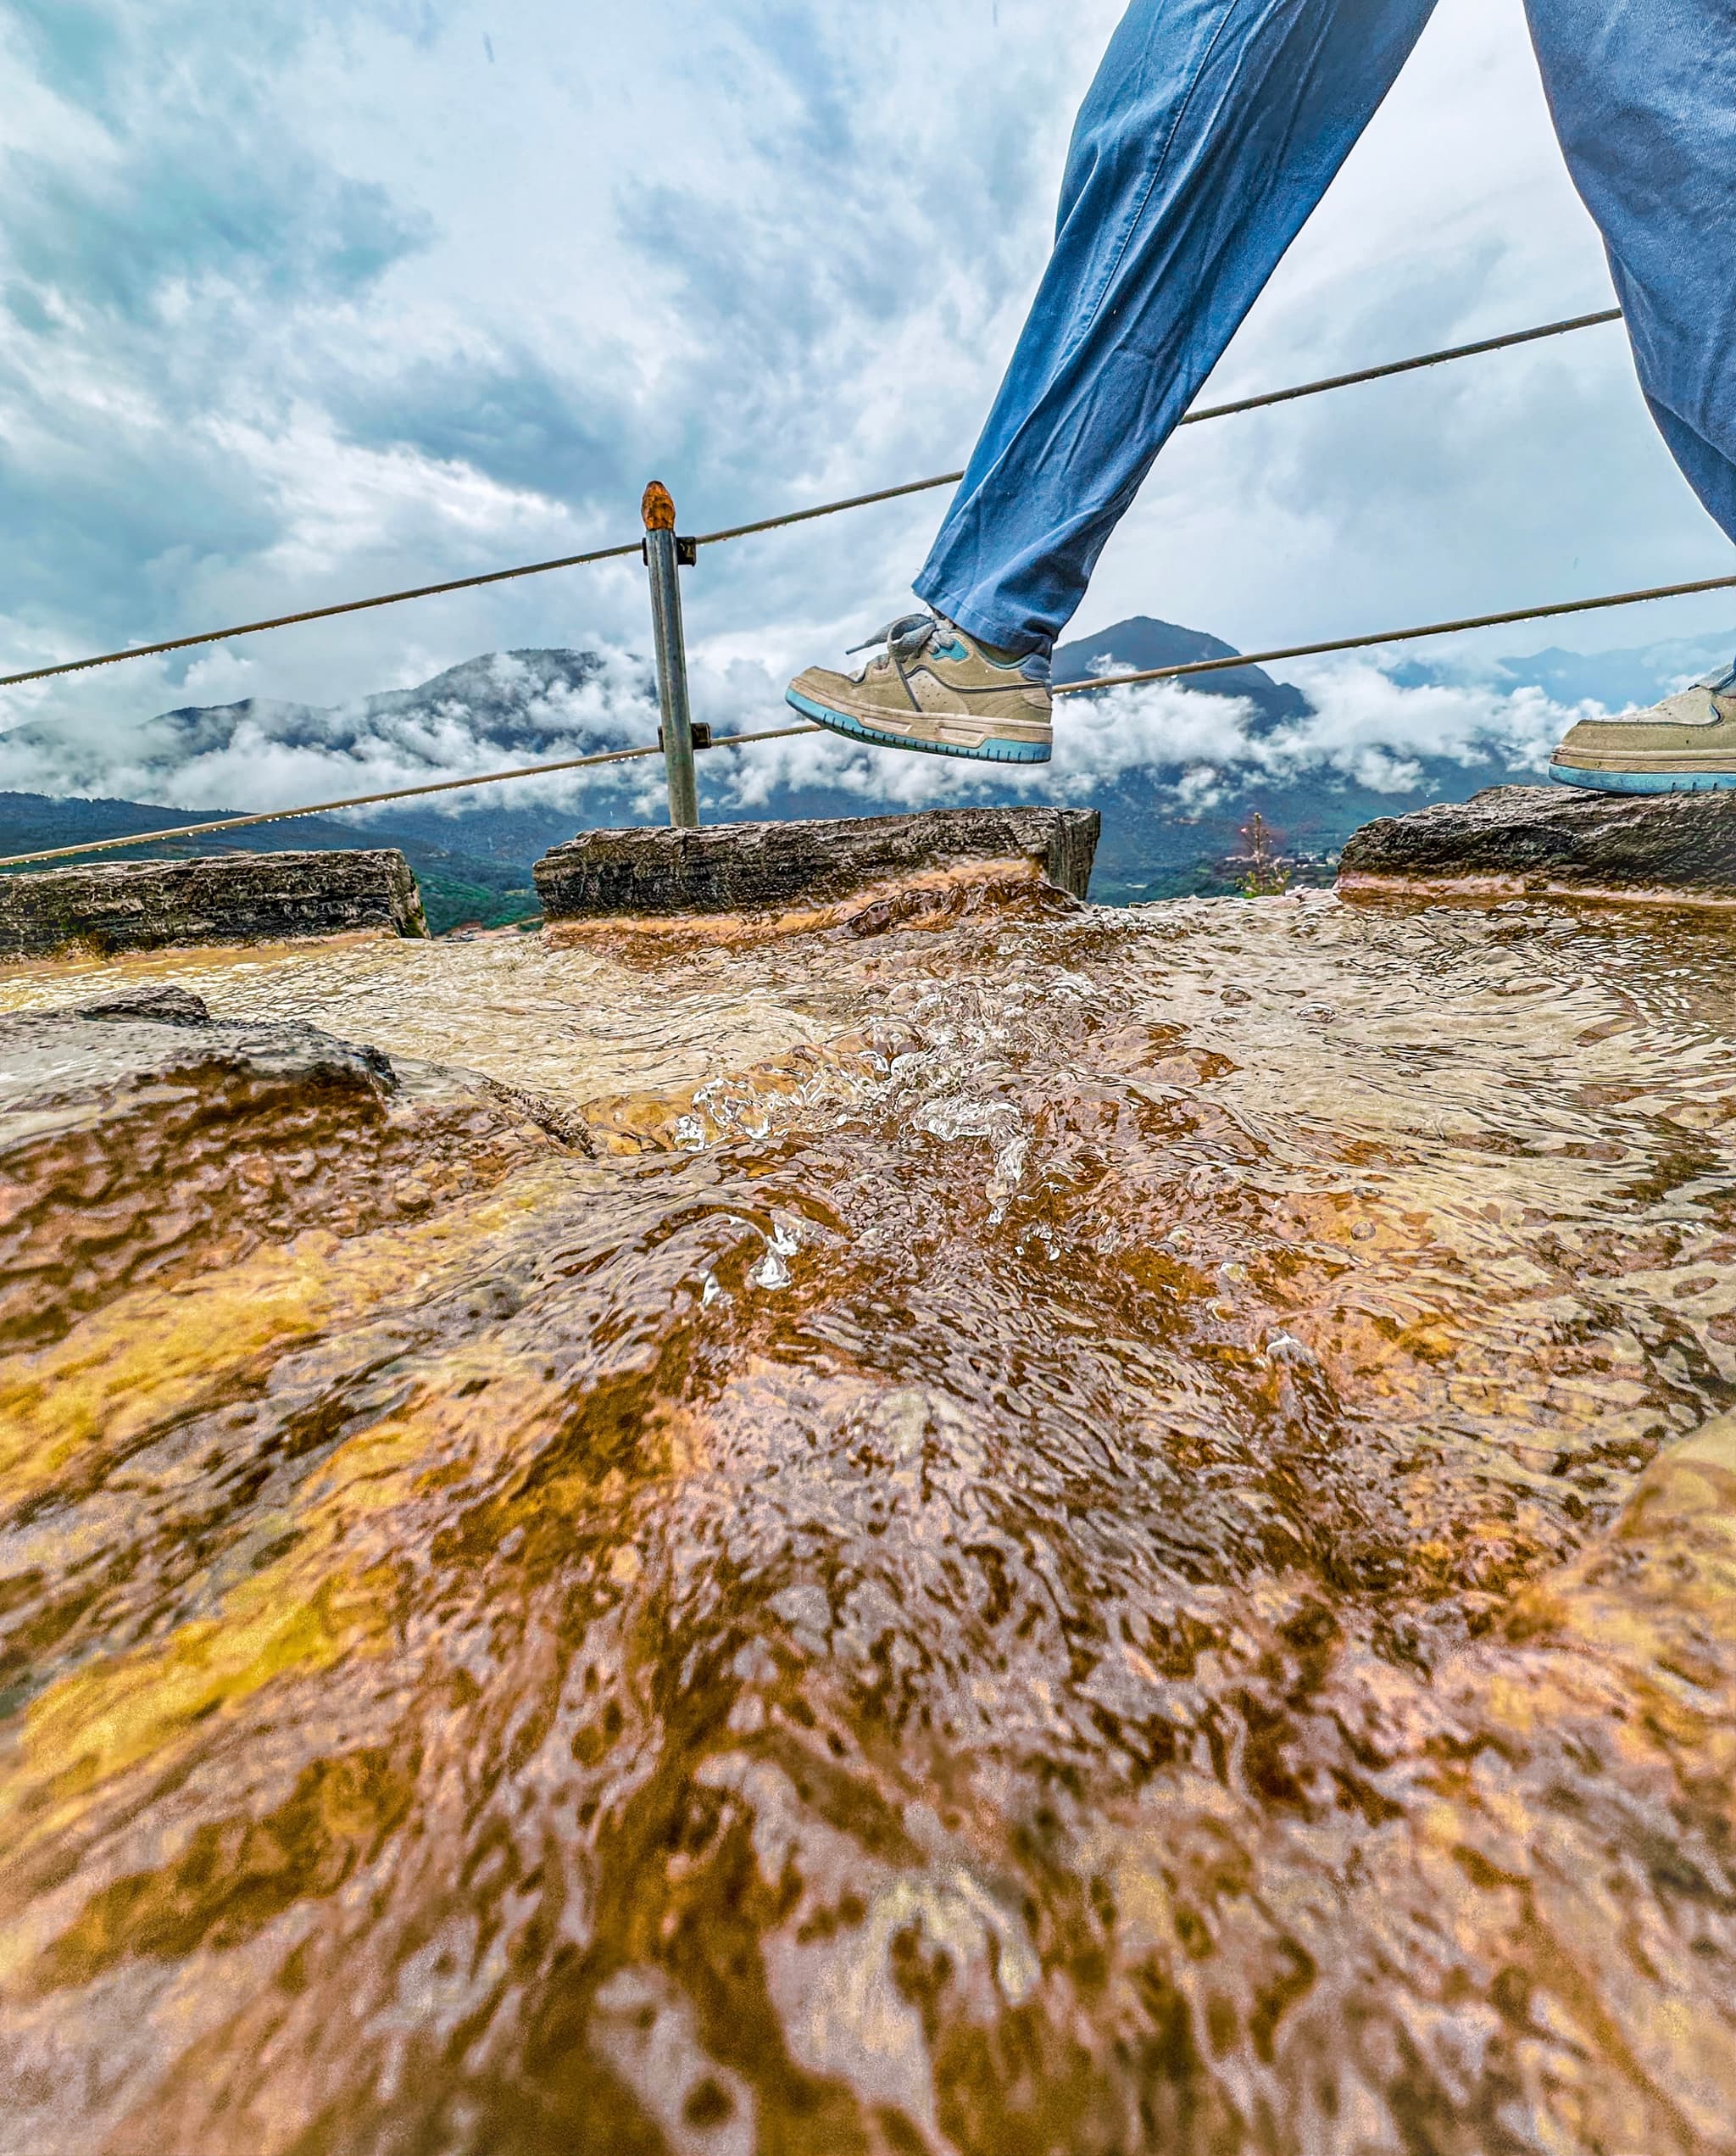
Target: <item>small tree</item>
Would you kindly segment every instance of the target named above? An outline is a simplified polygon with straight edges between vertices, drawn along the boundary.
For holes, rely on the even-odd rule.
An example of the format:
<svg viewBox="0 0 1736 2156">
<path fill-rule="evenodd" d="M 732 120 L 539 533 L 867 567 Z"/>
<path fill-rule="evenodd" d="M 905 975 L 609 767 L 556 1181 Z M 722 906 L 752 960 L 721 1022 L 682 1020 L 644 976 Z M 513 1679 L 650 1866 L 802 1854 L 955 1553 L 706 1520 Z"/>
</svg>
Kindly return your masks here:
<svg viewBox="0 0 1736 2156">
<path fill-rule="evenodd" d="M 1252 897 L 1281 894 L 1288 889 L 1295 864 L 1281 852 L 1282 835 L 1271 827 L 1257 809 L 1238 832 L 1244 850 L 1230 856 L 1228 865 L 1238 872 L 1243 894 Z"/>
</svg>

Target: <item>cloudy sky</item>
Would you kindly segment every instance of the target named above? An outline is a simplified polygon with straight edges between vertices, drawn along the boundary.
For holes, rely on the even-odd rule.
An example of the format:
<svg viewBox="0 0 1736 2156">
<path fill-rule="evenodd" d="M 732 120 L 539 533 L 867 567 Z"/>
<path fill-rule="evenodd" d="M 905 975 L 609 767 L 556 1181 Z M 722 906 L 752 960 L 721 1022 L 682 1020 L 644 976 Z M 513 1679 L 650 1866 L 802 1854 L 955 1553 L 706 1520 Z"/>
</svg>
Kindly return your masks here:
<svg viewBox="0 0 1736 2156">
<path fill-rule="evenodd" d="M 644 480 L 665 478 L 688 528 L 709 528 L 962 463 L 1041 269 L 1071 116 L 1120 10 L 1115 1 L 681 0 L 626 9 L 547 0 L 0 0 L 0 659 L 4 669 L 632 538 Z M 1732 550 L 1689 495 L 1644 415 L 1619 329 L 1181 434 L 1107 554 L 1078 629 L 1143 610 L 1208 628 L 1247 647 L 1727 571 Z M 1444 0 L 1405 77 L 1227 357 L 1210 394 L 1233 395 L 1609 304 L 1608 274 L 1550 136 L 1517 0 Z M 59 727 L 126 766 L 130 727 L 169 705 L 255 695 L 326 703 L 417 682 L 470 655 L 508 647 L 643 643 L 643 571 L 591 569 L 237 643 L 188 662 L 145 662 L 0 699 L 0 726 Z M 689 628 L 709 678 L 772 682 L 897 611 L 939 513 L 936 496 L 707 553 L 688 582 Z M 1714 599 L 1500 637 L 1499 649 L 1634 644 L 1723 628 L 1736 609 Z"/>
</svg>

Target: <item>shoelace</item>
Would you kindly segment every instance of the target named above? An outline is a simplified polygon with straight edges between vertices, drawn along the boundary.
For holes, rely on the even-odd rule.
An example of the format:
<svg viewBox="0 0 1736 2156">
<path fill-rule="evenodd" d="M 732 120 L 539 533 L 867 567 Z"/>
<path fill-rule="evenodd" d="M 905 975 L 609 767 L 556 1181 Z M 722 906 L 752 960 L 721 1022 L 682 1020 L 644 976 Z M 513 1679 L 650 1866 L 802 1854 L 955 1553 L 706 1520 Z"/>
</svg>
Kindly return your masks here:
<svg viewBox="0 0 1736 2156">
<path fill-rule="evenodd" d="M 913 613 L 896 619 L 861 644 L 849 649 L 849 656 L 884 647 L 893 658 L 907 663 L 924 653 L 945 626 L 934 615 Z"/>
<path fill-rule="evenodd" d="M 909 665 L 926 652 L 938 638 L 963 636 L 954 623 L 932 614 L 913 613 L 894 620 L 865 642 L 849 649 L 849 656 L 884 649 L 893 660 L 901 666 Z M 1019 672 L 1027 680 L 1047 684 L 1051 671 L 1048 654 L 1032 654 L 1017 662 Z"/>
</svg>

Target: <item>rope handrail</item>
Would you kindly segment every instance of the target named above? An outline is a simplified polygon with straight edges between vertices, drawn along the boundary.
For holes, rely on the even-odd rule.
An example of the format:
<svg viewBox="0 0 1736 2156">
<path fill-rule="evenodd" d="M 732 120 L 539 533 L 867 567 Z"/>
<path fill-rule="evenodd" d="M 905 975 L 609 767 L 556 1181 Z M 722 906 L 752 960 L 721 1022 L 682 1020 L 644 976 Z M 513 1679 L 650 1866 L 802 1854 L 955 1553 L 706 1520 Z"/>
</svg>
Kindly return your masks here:
<svg viewBox="0 0 1736 2156">
<path fill-rule="evenodd" d="M 140 658 L 159 655 L 230 639 L 516 579 L 637 554 L 641 549 L 637 542 L 463 577 L 239 624 L 224 630 L 199 632 L 0 677 L 0 689 Z"/>
<path fill-rule="evenodd" d="M 634 542 L 349 600 L 0 676 L 0 689 L 364 611 L 638 554 L 641 543 Z M 1569 333 L 1621 320 L 1621 309 L 1611 308 L 1188 412 L 1179 424 L 1197 424 Z M 708 546 L 776 530 L 958 482 L 963 471 L 928 477 L 700 535 L 695 543 Z"/>
<path fill-rule="evenodd" d="M 1736 575 L 1728 575 L 1532 607 L 1463 617 L 1377 633 L 1315 642 L 1156 668 L 1134 671 L 1055 685 L 1052 694 L 1065 695 L 1353 650 L 1593 611 L 1736 588 Z"/>
<path fill-rule="evenodd" d="M 1736 588 L 1736 575 L 1722 576 L 1401 628 L 1054 684 L 1054 695 L 1078 694 L 1394 643 Z M 353 808 L 654 756 L 663 752 L 655 745 L 604 752 L 544 764 L 269 811 L 0 857 L 0 869 L 235 829 Z M 826 730 L 805 723 L 713 738 L 711 748 L 732 748 Z"/>
<path fill-rule="evenodd" d="M 1189 409 L 1177 424 L 1182 426 L 1205 422 L 1544 339 L 1622 320 L 1622 309 L 1612 308 L 1531 328 L 1217 404 Z M 962 469 L 698 536 L 694 543 L 704 546 L 744 538 L 959 482 L 965 476 Z"/>
</svg>

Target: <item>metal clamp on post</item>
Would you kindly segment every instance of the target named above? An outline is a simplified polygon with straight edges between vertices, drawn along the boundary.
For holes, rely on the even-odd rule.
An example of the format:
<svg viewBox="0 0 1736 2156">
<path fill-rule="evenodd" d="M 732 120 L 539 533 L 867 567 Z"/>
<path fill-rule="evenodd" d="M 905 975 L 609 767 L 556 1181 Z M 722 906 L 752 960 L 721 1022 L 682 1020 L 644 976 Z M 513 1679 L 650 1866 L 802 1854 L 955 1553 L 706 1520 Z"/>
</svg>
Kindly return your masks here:
<svg viewBox="0 0 1736 2156">
<path fill-rule="evenodd" d="M 677 566 L 690 567 L 697 565 L 699 540 L 693 537 L 682 537 L 678 535 L 675 541 Z M 648 566 L 649 560 L 648 541 L 642 540 L 639 549 L 642 559 Z"/>
<path fill-rule="evenodd" d="M 694 757 L 694 732 L 691 719 L 678 571 L 683 559 L 683 543 L 676 537 L 676 506 L 666 487 L 655 480 L 646 488 L 641 508 L 645 528 L 644 556 L 648 568 L 661 720 L 659 740 L 665 754 L 671 827 L 698 828 L 699 825 Z M 687 559 L 696 551 L 688 542 Z"/>
</svg>

